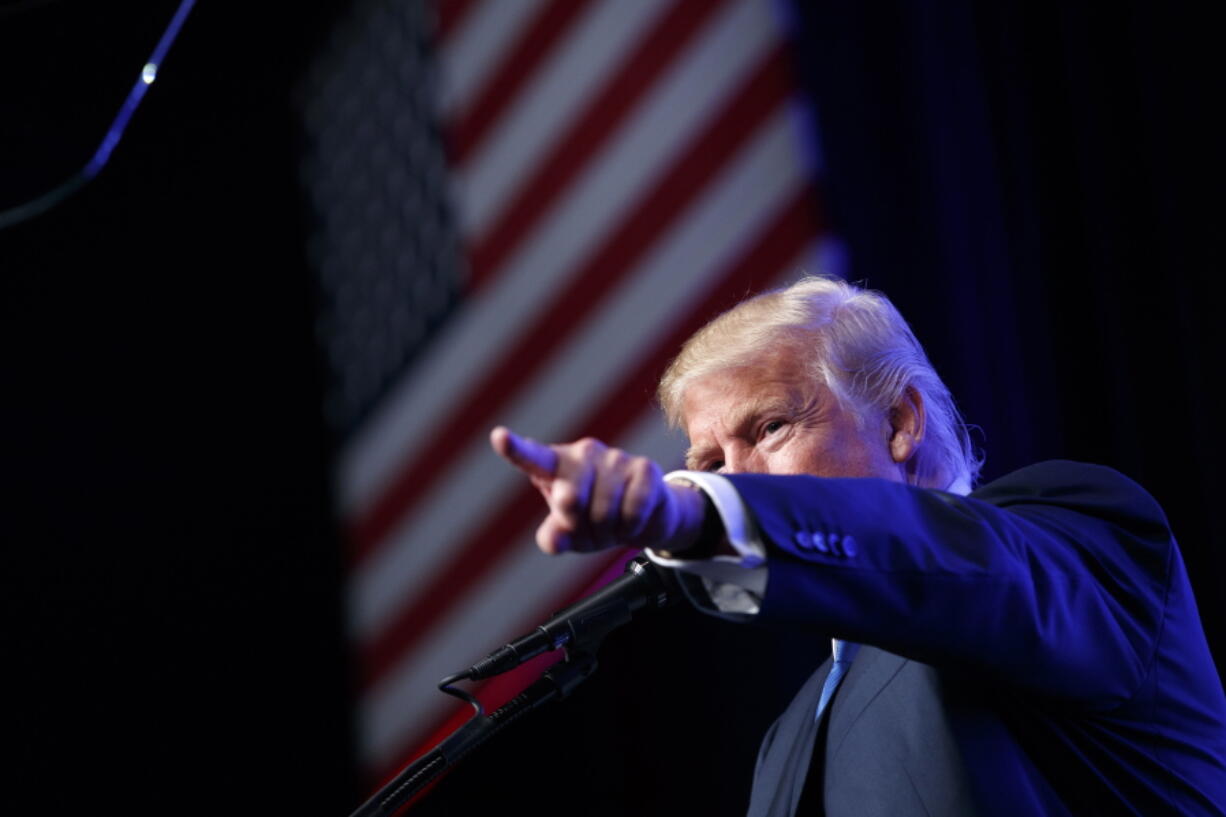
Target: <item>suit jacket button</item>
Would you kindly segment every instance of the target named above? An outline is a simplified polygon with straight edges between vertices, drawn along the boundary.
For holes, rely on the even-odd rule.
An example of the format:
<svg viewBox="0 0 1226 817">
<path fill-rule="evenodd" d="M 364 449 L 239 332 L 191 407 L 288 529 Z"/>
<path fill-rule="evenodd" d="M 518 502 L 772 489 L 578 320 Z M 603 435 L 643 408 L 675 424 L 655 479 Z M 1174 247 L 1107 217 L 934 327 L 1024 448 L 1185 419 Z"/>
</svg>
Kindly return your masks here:
<svg viewBox="0 0 1226 817">
<path fill-rule="evenodd" d="M 832 533 L 827 535 L 827 541 L 830 552 L 837 556 L 844 556 L 841 546 L 839 534 Z"/>
<path fill-rule="evenodd" d="M 842 542 L 842 550 L 845 556 L 850 557 L 854 557 L 857 553 L 857 549 L 855 541 L 853 537 L 849 535 L 843 537 Z"/>
<path fill-rule="evenodd" d="M 828 553 L 828 548 L 826 544 L 824 535 L 820 532 L 814 532 L 811 536 L 811 547 L 822 553 Z"/>
<path fill-rule="evenodd" d="M 797 531 L 794 536 L 794 540 L 797 546 L 802 549 L 810 549 L 812 546 L 809 535 L 803 531 Z"/>
</svg>

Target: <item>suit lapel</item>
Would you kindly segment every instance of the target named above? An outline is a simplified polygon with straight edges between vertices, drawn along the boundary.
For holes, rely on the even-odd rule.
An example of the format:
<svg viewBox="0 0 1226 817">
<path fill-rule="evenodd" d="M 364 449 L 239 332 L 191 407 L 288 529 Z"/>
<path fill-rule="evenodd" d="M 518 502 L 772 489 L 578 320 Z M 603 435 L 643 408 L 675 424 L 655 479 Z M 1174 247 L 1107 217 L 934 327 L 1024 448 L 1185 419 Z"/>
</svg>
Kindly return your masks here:
<svg viewBox="0 0 1226 817">
<path fill-rule="evenodd" d="M 800 800 L 809 769 L 809 762 L 819 724 L 814 718 L 822 687 L 830 669 L 828 659 L 806 682 L 785 711 L 767 733 L 760 750 L 748 816 L 753 817 L 782 817 L 792 814 Z M 827 757 L 834 752 L 860 715 L 906 663 L 906 659 L 870 646 L 862 645 L 823 718 L 828 718 L 826 748 Z"/>
<path fill-rule="evenodd" d="M 896 676 L 908 660 L 868 645 L 863 645 L 857 654 L 830 705 L 825 717 L 829 717 L 827 747 L 828 757 L 834 754 L 858 718 L 887 684 Z"/>
<path fill-rule="evenodd" d="M 803 685 L 785 711 L 768 730 L 760 748 L 747 817 L 791 817 L 800 799 L 808 772 L 818 725 L 814 717 L 824 681 L 829 671 L 831 663 L 828 658 Z"/>
</svg>

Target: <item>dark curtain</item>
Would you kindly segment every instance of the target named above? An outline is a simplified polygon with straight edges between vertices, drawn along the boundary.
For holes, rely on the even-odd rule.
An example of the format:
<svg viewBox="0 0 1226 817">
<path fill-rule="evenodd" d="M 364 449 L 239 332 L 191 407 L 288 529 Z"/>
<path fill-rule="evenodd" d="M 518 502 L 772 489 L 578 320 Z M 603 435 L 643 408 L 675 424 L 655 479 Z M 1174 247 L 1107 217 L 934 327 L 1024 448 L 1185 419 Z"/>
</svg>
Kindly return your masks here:
<svg viewBox="0 0 1226 817">
<path fill-rule="evenodd" d="M 1222 351 L 1221 148 L 1224 133 L 1212 110 L 1221 94 L 1221 71 L 1212 56 L 1209 21 L 1158 3 L 1079 4 L 953 1 L 935 4 L 805 4 L 797 7 L 798 57 L 819 112 L 831 222 L 849 247 L 850 277 L 886 291 L 910 320 L 970 421 L 981 428 L 986 480 L 1039 459 L 1066 458 L 1109 464 L 1139 481 L 1160 499 L 1180 540 L 1219 667 L 1226 650 L 1226 611 L 1220 593 L 1226 573 L 1226 532 L 1216 506 L 1226 486 L 1221 463 L 1226 447 L 1217 428 Z"/>
</svg>

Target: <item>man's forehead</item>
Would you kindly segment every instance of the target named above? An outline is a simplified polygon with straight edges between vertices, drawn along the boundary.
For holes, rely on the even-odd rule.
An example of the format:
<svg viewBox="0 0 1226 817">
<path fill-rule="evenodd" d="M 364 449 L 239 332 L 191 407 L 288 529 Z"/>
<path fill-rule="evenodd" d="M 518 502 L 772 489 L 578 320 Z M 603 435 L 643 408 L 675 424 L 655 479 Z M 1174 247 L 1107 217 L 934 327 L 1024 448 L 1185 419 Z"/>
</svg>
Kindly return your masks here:
<svg viewBox="0 0 1226 817">
<path fill-rule="evenodd" d="M 692 425 L 696 420 L 705 425 L 715 422 L 730 429 L 740 425 L 761 413 L 799 407 L 820 397 L 823 387 L 804 368 L 769 364 L 761 366 L 733 366 L 713 371 L 696 378 L 684 389 L 681 404 L 682 429 L 692 438 Z"/>
</svg>

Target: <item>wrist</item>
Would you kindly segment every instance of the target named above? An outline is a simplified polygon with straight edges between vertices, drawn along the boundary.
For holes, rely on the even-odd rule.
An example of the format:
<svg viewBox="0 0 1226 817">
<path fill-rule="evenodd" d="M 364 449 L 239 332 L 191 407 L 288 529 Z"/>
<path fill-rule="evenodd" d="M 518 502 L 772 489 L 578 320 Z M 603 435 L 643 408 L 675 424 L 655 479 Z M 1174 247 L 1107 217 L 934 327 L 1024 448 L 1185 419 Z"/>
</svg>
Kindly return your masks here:
<svg viewBox="0 0 1226 817">
<path fill-rule="evenodd" d="M 655 549 L 658 554 L 666 558 L 691 559 L 708 559 L 722 552 L 734 552 L 728 542 L 722 519 L 710 498 L 696 486 L 689 482 L 670 484 L 681 507 L 679 534 L 662 549 Z"/>
</svg>

